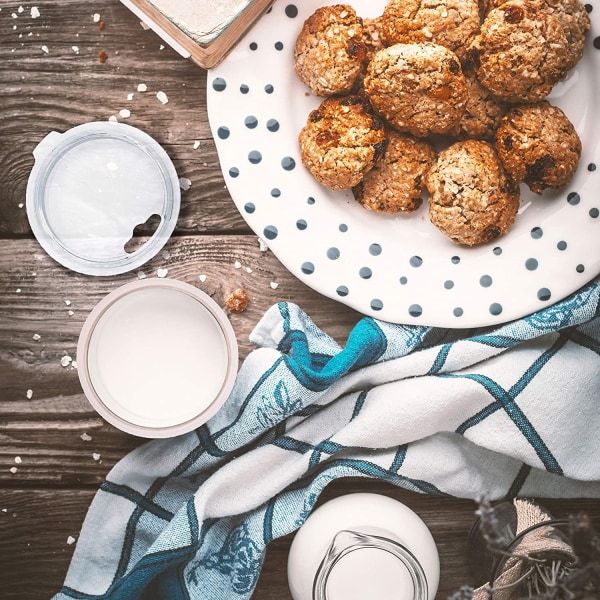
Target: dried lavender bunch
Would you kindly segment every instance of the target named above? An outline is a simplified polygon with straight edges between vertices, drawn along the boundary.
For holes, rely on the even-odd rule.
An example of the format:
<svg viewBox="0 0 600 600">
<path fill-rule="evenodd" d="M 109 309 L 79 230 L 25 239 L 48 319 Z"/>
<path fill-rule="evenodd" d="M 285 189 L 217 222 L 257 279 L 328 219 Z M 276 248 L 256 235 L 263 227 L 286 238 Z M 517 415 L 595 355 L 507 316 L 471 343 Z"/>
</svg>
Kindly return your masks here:
<svg viewBox="0 0 600 600">
<path fill-rule="evenodd" d="M 596 531 L 588 514 L 581 513 L 569 519 L 568 538 L 577 561 L 568 565 L 554 558 L 546 561 L 525 557 L 531 566 L 525 581 L 519 581 L 519 591 L 515 593 L 515 599 L 526 600 L 600 600 L 600 534 Z M 485 499 L 479 499 L 476 513 L 480 518 L 481 533 L 491 553 L 505 554 L 514 534 L 503 525 L 494 513 L 495 508 Z M 472 600 L 475 590 L 468 586 L 463 586 L 447 600 Z M 494 600 L 494 588 L 487 586 L 484 591 L 488 599 Z"/>
<path fill-rule="evenodd" d="M 563 595 L 555 596 L 559 600 L 596 600 L 600 597 L 600 537 L 588 515 L 583 512 L 570 518 L 569 529 L 569 536 L 574 552 L 577 557 L 577 565 L 559 582 L 559 586 L 563 591 Z"/>
<path fill-rule="evenodd" d="M 477 501 L 479 506 L 475 513 L 480 519 L 480 531 L 490 550 L 502 552 L 510 543 L 514 535 L 498 518 L 495 508 L 490 501 L 485 498 L 481 498 Z"/>
<path fill-rule="evenodd" d="M 472 600 L 473 596 L 474 589 L 469 586 L 462 586 L 460 589 L 450 596 L 449 595 L 448 600 Z"/>
</svg>

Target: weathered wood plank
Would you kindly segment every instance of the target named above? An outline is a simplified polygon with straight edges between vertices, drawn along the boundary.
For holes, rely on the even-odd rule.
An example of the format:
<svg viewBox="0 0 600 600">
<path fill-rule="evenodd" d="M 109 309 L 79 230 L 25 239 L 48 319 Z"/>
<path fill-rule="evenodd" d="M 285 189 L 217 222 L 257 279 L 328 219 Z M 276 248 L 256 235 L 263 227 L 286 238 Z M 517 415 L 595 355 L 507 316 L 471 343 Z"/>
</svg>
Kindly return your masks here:
<svg viewBox="0 0 600 600">
<path fill-rule="evenodd" d="M 206 71 L 181 57 L 168 47 L 161 48 L 161 41 L 153 32 L 142 29 L 136 17 L 119 2 L 104 0 L 93 5 L 79 0 L 58 3 L 46 0 L 36 3 L 42 16 L 31 20 L 28 7 L 19 14 L 17 4 L 5 6 L 0 11 L 0 74 L 2 135 L 0 141 L 0 234 L 27 234 L 30 230 L 23 205 L 27 182 L 33 163 L 32 149 L 51 131 L 63 132 L 74 126 L 91 121 L 104 121 L 113 116 L 148 133 L 163 146 L 173 161 L 179 176 L 187 178 L 192 182 L 191 188 L 182 194 L 182 204 L 177 232 L 230 231 L 249 231 L 225 188 L 209 126 L 206 105 Z M 100 32 L 92 16 L 97 11 L 106 25 Z M 158 90 L 167 93 L 168 103 L 162 104 L 156 97 Z M 97 58 L 100 51 L 106 51 L 109 59 L 101 64 Z M 147 86 L 147 92 L 136 91 L 141 82 Z M 121 110 L 130 110 L 130 117 L 119 116 Z"/>
<path fill-rule="evenodd" d="M 2 562 L 0 573 L 0 589 L 5 600 L 36 600 L 50 597 L 62 584 L 75 545 L 67 543 L 69 536 L 77 539 L 88 506 L 95 492 L 91 490 L 47 490 L 34 488 L 27 490 L 9 490 L 0 488 L 0 555 Z M 363 491 L 386 494 L 399 500 L 417 512 L 429 527 L 438 547 L 441 564 L 441 580 L 436 600 L 444 600 L 462 585 L 473 583 L 467 558 L 467 535 L 474 521 L 474 502 L 443 497 L 424 496 L 375 481 L 367 481 L 350 478 L 331 483 L 322 493 L 319 503 L 342 494 Z M 290 600 L 286 570 L 287 556 L 293 535 L 275 541 L 268 547 L 265 563 L 254 596 L 257 600 Z M 592 500 L 577 500 L 561 501 L 546 499 L 540 502 L 556 516 L 567 516 L 581 510 L 586 511 L 596 523 L 600 522 L 600 503 Z"/>
<path fill-rule="evenodd" d="M 135 445 L 135 439 L 114 429 L 97 416 L 83 395 L 74 363 L 63 366 L 60 360 L 67 356 L 75 360 L 79 332 L 89 312 L 104 296 L 122 284 L 137 278 L 136 273 L 96 278 L 73 273 L 57 264 L 45 254 L 36 241 L 23 239 L 0 241 L 0 391 L 0 482 L 13 486 L 21 484 L 82 485 L 98 485 L 109 466 Z M 301 305 L 314 319 L 316 323 L 342 344 L 354 323 L 360 318 L 355 312 L 310 290 L 286 270 L 270 251 L 261 251 L 256 236 L 214 236 L 174 237 L 160 254 L 142 268 L 148 277 L 156 276 L 158 269 L 167 269 L 167 276 L 190 283 L 209 294 L 224 308 L 224 298 L 236 287 L 243 287 L 249 294 L 250 304 L 245 312 L 228 314 L 237 336 L 241 362 L 255 346 L 248 339 L 251 331 L 267 309 L 278 301 L 302 299 Z M 93 443 L 86 444 L 79 438 L 83 432 L 93 436 Z M 92 459 L 92 453 L 102 455 L 102 466 Z M 17 466 L 13 461 L 19 455 L 24 463 Z M 16 466 L 17 473 L 9 472 Z"/>
<path fill-rule="evenodd" d="M 25 491 L 1 490 L 0 498 L 0 554 L 3 558 L 3 568 L 0 572 L 0 586 L 6 599 L 28 598 L 34 600 L 48 597 L 61 586 L 74 546 L 68 544 L 69 535 L 76 539 L 87 508 L 94 494 L 92 490 L 74 491 L 32 489 Z M 448 574 L 443 578 L 438 596 L 441 600 L 463 583 L 468 581 L 469 573 L 466 558 L 466 536 L 473 519 L 473 502 L 461 500 L 428 497 L 426 503 L 419 495 L 376 482 L 349 479 L 332 483 L 323 493 L 320 502 L 342 494 L 365 490 L 389 495 L 404 502 L 418 512 L 431 529 L 439 549 L 443 571 Z M 258 600 L 282 600 L 291 598 L 287 585 L 286 565 L 289 548 L 293 535 L 275 541 L 269 546 L 264 566 L 254 597 Z M 443 515 L 452 510 L 453 517 L 450 521 Z M 38 577 L 39 572 L 47 573 L 45 577 Z"/>
</svg>

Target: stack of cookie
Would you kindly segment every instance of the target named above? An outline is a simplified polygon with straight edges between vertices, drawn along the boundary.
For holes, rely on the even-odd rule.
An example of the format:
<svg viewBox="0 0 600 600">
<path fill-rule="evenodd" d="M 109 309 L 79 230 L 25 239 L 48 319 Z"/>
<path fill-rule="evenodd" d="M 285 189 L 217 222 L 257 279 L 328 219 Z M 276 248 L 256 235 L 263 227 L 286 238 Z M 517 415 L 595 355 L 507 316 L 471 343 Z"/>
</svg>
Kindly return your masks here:
<svg viewBox="0 0 600 600">
<path fill-rule="evenodd" d="M 552 90 L 581 59 L 590 22 L 585 7 L 577 0 L 487 0 L 404 0 L 389 0 L 379 18 L 363 20 L 349 4 L 320 7 L 306 20 L 297 39 L 294 53 L 296 73 L 315 95 L 325 98 L 319 107 L 312 111 L 299 135 L 302 162 L 319 182 L 332 190 L 352 190 L 357 201 L 367 209 L 385 213 L 413 212 L 421 206 L 423 192 L 429 191 L 429 215 L 433 224 L 454 242 L 467 245 L 481 244 L 506 233 L 517 217 L 521 182 L 537 194 L 566 185 L 575 173 L 581 153 L 581 140 L 565 113 L 546 99 Z"/>
</svg>

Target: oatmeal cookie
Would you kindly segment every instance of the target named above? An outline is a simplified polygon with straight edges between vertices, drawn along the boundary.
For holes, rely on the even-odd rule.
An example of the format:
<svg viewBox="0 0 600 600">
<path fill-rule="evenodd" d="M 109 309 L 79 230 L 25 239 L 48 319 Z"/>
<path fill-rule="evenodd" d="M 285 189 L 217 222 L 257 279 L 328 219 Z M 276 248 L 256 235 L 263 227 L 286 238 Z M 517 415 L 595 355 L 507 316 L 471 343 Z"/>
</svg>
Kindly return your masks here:
<svg viewBox="0 0 600 600">
<path fill-rule="evenodd" d="M 463 140 L 455 143 L 440 152 L 437 161 L 426 176 L 426 185 L 431 195 L 429 215 L 432 223 L 455 243 L 471 246 L 488 242 L 506 233 L 515 220 L 519 204 L 519 187 L 506 173 L 492 145 L 488 142 L 480 140 Z"/>
<path fill-rule="evenodd" d="M 561 24 L 567 40 L 567 59 L 564 67 L 565 73 L 573 68 L 581 60 L 584 50 L 586 35 L 590 28 L 590 18 L 584 5 L 578 0 L 529 0 L 529 4 L 537 10 L 543 11 L 556 17 Z M 486 12 L 503 4 L 507 0 L 487 0 L 487 7 Z"/>
<path fill-rule="evenodd" d="M 386 45 L 383 38 L 382 27 L 382 16 L 372 18 L 363 18 L 363 38 L 367 51 L 367 60 L 364 62 L 368 63 L 376 52 L 384 48 Z"/>
<path fill-rule="evenodd" d="M 363 61 L 360 76 L 357 78 L 354 90 L 355 93 L 364 93 L 364 79 L 368 65 L 375 54 L 377 52 L 385 47 L 381 30 L 381 17 L 363 18 L 363 39 L 366 49 L 366 59 Z"/>
<path fill-rule="evenodd" d="M 493 140 L 500 120 L 507 110 L 507 105 L 499 101 L 485 88 L 479 82 L 473 70 L 467 66 L 463 69 L 466 79 L 468 96 L 465 111 L 459 125 L 460 129 L 459 137 L 464 139 L 468 138 Z"/>
<path fill-rule="evenodd" d="M 383 122 L 372 110 L 366 98 L 356 95 L 326 97 L 319 107 L 311 112 L 298 137 L 301 153 L 302 163 L 322 185 L 334 190 L 343 190 L 350 189 L 358 184 L 383 153 L 387 142 Z"/>
<path fill-rule="evenodd" d="M 519 0 L 510 0 L 488 13 L 481 27 L 481 31 L 469 48 L 469 59 L 474 66 L 480 83 L 499 99 L 510 103 L 532 102 L 540 100 L 547 96 L 558 81 L 564 76 L 567 57 L 567 42 L 562 26 L 556 17 L 541 11 L 535 10 L 534 6 Z"/>
<path fill-rule="evenodd" d="M 590 28 L 590 19 L 587 11 L 584 5 L 578 0 L 544 0 L 542 10 L 556 17 L 561 24 L 567 40 L 567 59 L 564 67 L 565 73 L 573 68 L 579 61 L 583 55 L 586 38 L 586 35 Z"/>
<path fill-rule="evenodd" d="M 388 121 L 397 130 L 407 132 L 419 137 L 426 137 L 433 133 L 441 134 L 455 131 L 464 112 L 467 99 L 467 90 L 466 81 L 458 57 L 450 50 L 441 45 L 430 43 L 396 44 L 378 51 L 369 64 L 364 82 L 364 88 L 374 109 Z"/>
<path fill-rule="evenodd" d="M 479 31 L 480 25 L 480 17 L 478 0 L 390 0 L 385 6 L 382 16 L 382 30 L 385 42 L 387 46 L 399 43 L 411 43 L 432 42 L 446 47 L 456 53 L 462 61 L 467 47 Z"/>
<path fill-rule="evenodd" d="M 424 187 L 424 177 L 436 159 L 436 152 L 433 146 L 429 141 L 416 139 L 408 134 L 393 131 L 389 131 L 387 136 L 388 144 L 382 157 L 353 190 L 355 198 L 364 208 L 378 212 L 389 213 L 412 212 L 418 209 L 422 203 L 422 194 Z"/>
<path fill-rule="evenodd" d="M 561 109 L 544 100 L 544 102 L 514 107 L 502 119 L 496 134 L 496 143 L 499 155 L 508 173 L 517 181 L 525 182 L 534 193 L 541 195 L 546 188 L 560 188 L 568 184 L 577 169 L 582 149 L 581 141 L 572 123 Z"/>
<path fill-rule="evenodd" d="M 294 53 L 294 62 L 295 70 L 300 79 L 316 96 L 326 96 L 351 92 L 358 78 L 361 74 L 367 51 L 363 38 L 363 28 L 362 21 L 351 6 L 343 4 L 320 7 L 305 21 L 296 41 Z"/>
</svg>

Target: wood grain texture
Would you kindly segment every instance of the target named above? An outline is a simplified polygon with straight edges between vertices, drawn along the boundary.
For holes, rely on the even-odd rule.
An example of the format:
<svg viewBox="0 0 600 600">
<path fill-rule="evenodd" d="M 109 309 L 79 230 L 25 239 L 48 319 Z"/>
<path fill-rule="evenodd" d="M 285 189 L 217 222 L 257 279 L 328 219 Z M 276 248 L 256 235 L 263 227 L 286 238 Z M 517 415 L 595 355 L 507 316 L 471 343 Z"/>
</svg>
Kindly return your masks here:
<svg viewBox="0 0 600 600">
<path fill-rule="evenodd" d="M 28 586 L 27 600 L 47 598 L 57 590 L 60 580 L 55 577 L 40 577 L 39 565 L 43 563 L 48 572 L 65 573 L 74 549 L 79 533 L 79 528 L 94 492 L 90 490 L 51 491 L 34 488 L 30 490 L 7 490 L 0 495 L 0 554 L 3 558 L 3 568 L 0 572 L 0 586 L 3 591 L 3 598 L 22 598 L 23 582 L 31 582 Z M 417 510 L 432 532 L 440 553 L 442 570 L 453 575 L 444 578 L 438 596 L 440 600 L 459 588 L 470 574 L 466 558 L 467 535 L 473 521 L 474 504 L 470 501 L 447 498 L 428 498 L 427 505 L 423 504 L 421 495 L 378 482 L 350 478 L 332 483 L 322 493 L 319 504 L 342 494 L 366 491 L 388 495 Z M 294 535 L 275 540 L 268 548 L 262 572 L 253 597 L 259 600 L 287 600 L 291 598 L 287 583 L 287 554 Z M 448 511 L 452 511 L 452 519 L 447 518 Z M 20 578 L 15 577 L 13 573 L 20 573 Z M 47 546 L 54 548 L 49 554 Z"/>
<path fill-rule="evenodd" d="M 314 292 L 290 274 L 271 252 L 261 252 L 257 238 L 240 215 L 226 190 L 210 129 L 206 104 L 207 73 L 171 50 L 117 0 L 37 0 L 40 18 L 31 19 L 30 4 L 1 0 L 0 9 L 0 597 L 10 600 L 49 598 L 61 586 L 75 544 L 68 544 L 69 535 L 76 539 L 90 501 L 109 469 L 125 454 L 143 442 L 106 424 L 91 408 L 83 394 L 74 363 L 60 364 L 65 355 L 75 360 L 78 334 L 89 312 L 108 293 L 139 274 L 95 278 L 68 271 L 49 258 L 32 235 L 24 206 L 28 177 L 34 163 L 32 150 L 51 131 L 63 132 L 79 124 L 115 117 L 148 133 L 162 145 L 172 159 L 179 176 L 191 180 L 191 187 L 182 193 L 182 205 L 175 232 L 164 250 L 140 270 L 148 277 L 156 277 L 159 269 L 167 269 L 167 277 L 186 281 L 208 293 L 223 307 L 226 293 L 243 286 L 251 298 L 246 312 L 228 315 L 237 334 L 241 362 L 254 348 L 248 337 L 263 313 L 280 299 L 299 303 L 321 328 L 343 345 L 359 314 Z M 474 518 L 472 501 L 418 495 L 378 482 L 351 479 L 332 482 L 319 501 L 352 491 L 372 491 L 393 495 L 415 509 L 430 527 L 439 546 L 442 563 L 442 579 L 437 599 L 442 600 L 471 578 L 466 559 L 466 536 Z M 271 543 L 255 597 L 263 600 L 288 599 L 286 564 L 291 535 Z M 548 501 L 557 515 L 578 508 L 600 517 L 596 500 Z M 169 101 L 163 105 L 155 94 L 164 91 Z M 104 24 L 102 31 L 93 18 L 96 12 Z M 99 52 L 106 52 L 106 62 L 99 61 Z M 140 83 L 147 85 L 146 92 L 137 91 Z M 119 114 L 126 108 L 131 116 Z"/>
</svg>

